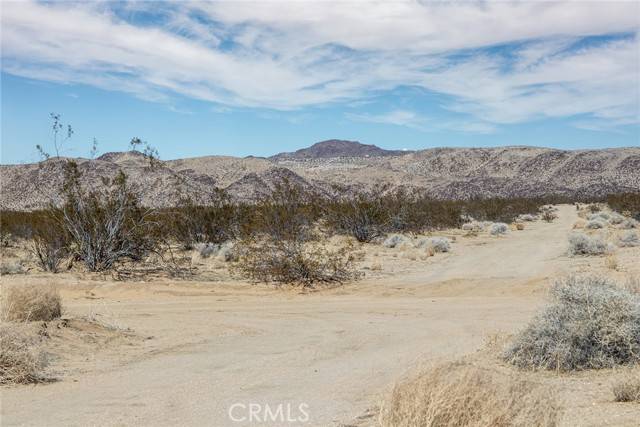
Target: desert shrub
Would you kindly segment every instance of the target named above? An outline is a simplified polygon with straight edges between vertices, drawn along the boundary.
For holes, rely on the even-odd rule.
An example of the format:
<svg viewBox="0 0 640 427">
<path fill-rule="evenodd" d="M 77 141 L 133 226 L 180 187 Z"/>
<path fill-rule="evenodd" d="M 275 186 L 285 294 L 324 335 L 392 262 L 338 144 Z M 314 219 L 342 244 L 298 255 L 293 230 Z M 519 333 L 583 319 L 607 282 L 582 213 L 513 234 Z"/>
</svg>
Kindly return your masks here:
<svg viewBox="0 0 640 427">
<path fill-rule="evenodd" d="M 266 235 L 275 240 L 307 241 L 316 238 L 314 224 L 320 217 L 321 212 L 316 202 L 316 195 L 307 191 L 299 184 L 284 178 L 275 183 L 273 191 L 263 197 L 253 206 L 245 211 L 245 220 L 242 225 L 242 237 L 252 237 L 258 235 Z"/>
<path fill-rule="evenodd" d="M 627 231 L 624 235 L 620 237 L 619 242 L 619 246 L 624 247 L 631 247 L 640 246 L 640 238 L 636 232 L 632 231 Z"/>
<path fill-rule="evenodd" d="M 640 221 L 640 192 L 630 192 L 628 193 L 614 194 L 607 196 L 606 203 L 614 210 L 620 213 L 628 213 L 628 215 Z"/>
<path fill-rule="evenodd" d="M 557 425 L 560 411 L 549 390 L 528 382 L 520 380 L 513 376 L 505 375 L 464 362 L 455 362 L 438 366 L 416 377 L 397 384 L 394 388 L 388 402 L 382 406 L 380 414 L 380 426 L 385 427 L 404 427 L 427 426 L 451 427 L 478 426 L 507 427 L 526 426 L 550 427 Z"/>
<path fill-rule="evenodd" d="M 26 325 L 11 323 L 0 324 L 0 384 L 6 385 L 13 384 L 21 384 L 42 382 L 47 379 L 44 373 L 47 363 L 46 355 L 41 351 L 37 338 L 27 333 L 27 329 Z"/>
<path fill-rule="evenodd" d="M 517 217 L 517 220 L 522 221 L 530 222 L 538 220 L 536 219 L 538 218 L 534 215 L 530 214 L 522 214 Z"/>
<path fill-rule="evenodd" d="M 552 222 L 556 219 L 558 218 L 557 213 L 550 209 L 547 209 L 543 210 L 540 216 L 543 221 L 548 222 Z"/>
<path fill-rule="evenodd" d="M 614 396 L 616 402 L 633 402 L 640 403 L 640 375 L 636 375 L 629 378 L 626 378 L 617 382 L 613 385 L 612 389 Z"/>
<path fill-rule="evenodd" d="M 532 322 L 515 337 L 514 341 L 504 354 L 505 360 L 521 368 L 546 369 L 565 371 L 606 368 L 640 362 L 640 296 L 632 293 L 603 278 L 574 276 L 558 282 L 552 288 L 550 305 L 534 318 Z"/>
<path fill-rule="evenodd" d="M 237 262 L 233 264 L 232 271 L 244 278 L 254 282 L 285 284 L 294 284 L 309 287 L 319 284 L 338 284 L 358 277 L 354 264 L 354 259 L 350 256 L 351 248 L 345 247 L 335 250 L 328 250 L 324 244 L 316 242 L 305 243 L 292 240 L 277 240 L 269 239 L 263 240 L 247 239 L 240 241 L 236 244 Z"/>
<path fill-rule="evenodd" d="M 606 212 L 602 211 L 599 212 L 594 214 L 592 214 L 588 215 L 587 219 L 590 220 L 601 220 L 605 222 L 609 220 L 611 216 Z"/>
<path fill-rule="evenodd" d="M 25 274 L 26 272 L 23 266 L 20 262 L 2 262 L 0 265 L 0 275 Z"/>
<path fill-rule="evenodd" d="M 50 321 L 60 317 L 62 312 L 62 305 L 61 298 L 57 290 L 53 286 L 39 285 L 29 285 L 21 286 L 15 285 L 13 286 L 5 286 L 2 290 L 1 315 L 3 321 Z"/>
<path fill-rule="evenodd" d="M 36 217 L 31 230 L 31 236 L 30 251 L 34 256 L 39 267 L 43 270 L 55 273 L 59 271 L 60 265 L 64 259 L 68 257 L 69 253 L 68 247 L 69 243 L 69 237 L 62 225 L 62 215 L 59 209 L 52 207 L 48 211 L 42 212 L 41 216 Z"/>
<path fill-rule="evenodd" d="M 504 223 L 495 223 L 491 226 L 490 230 L 490 234 L 495 236 L 502 235 L 506 234 L 508 231 L 508 225 Z"/>
<path fill-rule="evenodd" d="M 398 191 L 384 198 L 385 205 L 391 216 L 390 231 L 405 233 L 409 232 L 416 233 L 438 229 L 449 228 L 459 228 L 466 217 L 464 213 L 465 202 L 446 200 L 438 200 L 426 197 L 416 192 Z"/>
<path fill-rule="evenodd" d="M 586 223 L 585 228 L 590 229 L 601 229 L 605 227 L 607 225 L 601 220 L 595 219 L 591 219 L 593 220 L 590 220 Z"/>
<path fill-rule="evenodd" d="M 625 217 L 615 212 L 613 212 L 610 217 L 609 220 L 610 224 L 617 225 L 621 224 L 625 219 Z"/>
<path fill-rule="evenodd" d="M 601 237 L 595 236 L 589 236 L 583 233 L 576 232 L 569 235 L 569 255 L 601 255 L 607 253 L 608 249 L 608 245 Z"/>
<path fill-rule="evenodd" d="M 202 203 L 196 203 L 190 196 L 180 195 L 176 207 L 163 212 L 160 216 L 163 226 L 170 230 L 169 234 L 175 241 L 179 242 L 184 249 L 192 249 L 197 244 L 208 243 L 219 244 L 236 237 L 238 232 L 237 227 L 237 212 L 236 205 L 232 203 L 228 195 L 223 190 L 215 189 L 208 195 L 200 197 Z"/>
<path fill-rule="evenodd" d="M 434 253 L 438 253 L 449 252 L 450 248 L 450 240 L 444 237 L 433 237 L 421 239 L 417 241 L 415 246 L 419 248 L 424 248 L 429 247 L 433 249 Z"/>
<path fill-rule="evenodd" d="M 628 218 L 624 220 L 617 226 L 621 229 L 631 229 L 640 228 L 638 227 L 638 223 L 636 220 L 629 218 Z"/>
<path fill-rule="evenodd" d="M 461 229 L 464 231 L 471 232 L 471 233 L 480 231 L 484 228 L 482 224 L 475 221 L 467 223 L 466 223 L 462 225 Z"/>
<path fill-rule="evenodd" d="M 389 236 L 383 241 L 382 246 L 389 248 L 394 248 L 405 245 L 411 245 L 411 239 L 403 235 L 399 234 L 395 234 L 390 236 Z"/>
<path fill-rule="evenodd" d="M 223 260 L 227 262 L 235 260 L 234 243 L 230 241 L 228 241 L 221 244 L 207 243 L 199 243 L 195 245 L 195 248 L 199 253 L 202 258 L 207 258 L 211 256 L 211 255 L 220 257 Z"/>
<path fill-rule="evenodd" d="M 326 225 L 333 231 L 340 234 L 350 235 L 360 242 L 369 242 L 385 234 L 389 228 L 389 224 L 391 220 L 391 216 L 380 194 L 376 193 L 360 193 L 352 197 L 329 204 L 326 216 Z"/>
<path fill-rule="evenodd" d="M 198 243 L 194 245 L 194 249 L 199 253 L 202 258 L 209 258 L 211 255 L 216 253 L 217 249 L 217 245 L 212 243 Z"/>
<path fill-rule="evenodd" d="M 157 223 L 152 219 L 154 212 L 141 206 L 139 192 L 128 184 L 127 177 L 121 172 L 112 180 L 104 180 L 104 187 L 88 192 L 80 184 L 81 176 L 75 163 L 69 161 L 65 167 L 64 202 L 62 209 L 62 221 L 64 229 L 69 236 L 71 252 L 91 271 L 102 271 L 110 269 L 117 262 L 124 259 L 139 261 L 151 252 L 157 250 L 159 244 Z"/>
<path fill-rule="evenodd" d="M 525 227 L 524 223 L 516 223 L 516 230 L 517 230 L 521 231 L 525 229 Z"/>
</svg>

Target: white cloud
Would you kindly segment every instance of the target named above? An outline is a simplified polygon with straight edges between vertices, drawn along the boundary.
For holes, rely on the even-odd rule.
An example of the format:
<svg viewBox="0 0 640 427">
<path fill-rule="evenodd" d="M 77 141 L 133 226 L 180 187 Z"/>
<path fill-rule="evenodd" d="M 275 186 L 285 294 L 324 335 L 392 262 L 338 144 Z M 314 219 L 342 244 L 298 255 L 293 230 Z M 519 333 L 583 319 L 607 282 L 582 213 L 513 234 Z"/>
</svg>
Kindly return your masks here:
<svg viewBox="0 0 640 427">
<path fill-rule="evenodd" d="M 176 94 L 230 107 L 253 107 L 287 110 L 335 102 L 362 102 L 384 91 L 407 86 L 423 89 L 426 101 L 431 91 L 451 96 L 444 107 L 473 117 L 469 121 L 451 122 L 450 127 L 473 132 L 493 132 L 493 124 L 522 122 L 538 118 L 589 115 L 596 121 L 617 124 L 638 123 L 640 103 L 640 56 L 637 36 L 577 49 L 571 46 L 586 36 L 637 32 L 639 28 L 640 2 L 481 2 L 475 3 L 363 2 L 226 2 L 127 3 L 112 11 L 113 3 L 63 3 L 2 2 L 2 68 L 8 73 L 55 82 L 84 83 L 111 90 L 127 91 L 145 99 L 165 101 Z M 408 111 L 392 111 L 381 117 L 354 113 L 352 119 L 375 120 L 417 128 L 425 127 L 424 120 Z M 164 18 L 157 23 L 134 24 L 138 13 L 159 13 Z M 510 43 L 511 55 L 483 48 Z"/>
<path fill-rule="evenodd" d="M 488 134 L 496 131 L 496 127 L 488 123 L 474 121 L 456 120 L 447 120 L 445 121 L 432 119 L 421 115 L 413 111 L 405 110 L 393 110 L 380 114 L 360 113 L 350 113 L 344 114 L 347 118 L 354 121 L 384 124 L 388 124 L 416 129 L 422 131 L 434 131 L 451 130 L 468 133 Z"/>
<path fill-rule="evenodd" d="M 401 110 L 393 110 L 382 114 L 375 114 L 363 113 L 359 114 L 353 113 L 347 113 L 346 117 L 351 120 L 364 122 L 396 125 L 425 130 L 426 128 L 427 119 L 419 116 L 417 113 L 411 111 Z"/>
</svg>

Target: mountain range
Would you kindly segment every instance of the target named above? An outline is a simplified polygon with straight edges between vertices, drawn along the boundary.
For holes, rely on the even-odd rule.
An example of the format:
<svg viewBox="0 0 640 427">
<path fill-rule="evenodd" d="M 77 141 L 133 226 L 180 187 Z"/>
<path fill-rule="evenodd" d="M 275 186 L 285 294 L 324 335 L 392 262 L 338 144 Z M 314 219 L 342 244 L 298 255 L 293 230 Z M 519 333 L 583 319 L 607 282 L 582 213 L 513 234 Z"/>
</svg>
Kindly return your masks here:
<svg viewBox="0 0 640 427">
<path fill-rule="evenodd" d="M 416 189 L 432 197 L 448 199 L 499 196 L 536 196 L 554 194 L 573 196 L 602 196 L 610 193 L 640 190 L 640 147 L 616 148 L 593 150 L 567 150 L 522 146 L 486 148 L 437 148 L 414 151 L 388 150 L 354 141 L 328 140 L 291 153 L 281 153 L 268 158 L 252 157 L 209 156 L 163 161 L 153 168 L 145 156 L 135 151 L 106 153 L 96 159 L 76 158 L 86 186 L 99 185 L 103 177 L 112 177 L 121 169 L 141 191 L 143 204 L 156 207 L 172 206 L 179 193 L 188 193 L 196 199 L 217 187 L 224 189 L 235 199 L 250 201 L 268 193 L 279 180 L 286 178 L 310 190 L 329 195 L 335 195 L 337 186 L 348 192 L 382 187 Z M 40 208 L 59 200 L 58 191 L 62 183 L 64 158 L 53 158 L 39 163 L 14 165 L 0 165 L 0 209 L 29 210 Z"/>
</svg>

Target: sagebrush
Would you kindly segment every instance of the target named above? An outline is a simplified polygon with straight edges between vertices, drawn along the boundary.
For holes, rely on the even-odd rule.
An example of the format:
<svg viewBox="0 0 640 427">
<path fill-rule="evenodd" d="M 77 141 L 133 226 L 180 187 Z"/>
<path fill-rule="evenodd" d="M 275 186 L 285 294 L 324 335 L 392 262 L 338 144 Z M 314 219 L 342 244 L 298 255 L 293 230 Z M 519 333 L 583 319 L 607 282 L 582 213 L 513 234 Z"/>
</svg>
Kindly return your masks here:
<svg viewBox="0 0 640 427">
<path fill-rule="evenodd" d="M 606 242 L 600 236 L 591 236 L 578 232 L 574 232 L 569 237 L 569 254 L 574 256 L 579 255 L 602 255 L 608 252 L 609 248 Z"/>
<path fill-rule="evenodd" d="M 640 296 L 602 277 L 590 276 L 573 276 L 555 283 L 551 290 L 549 305 L 522 331 L 518 334 L 503 356 L 505 360 L 521 368 L 544 369 L 563 371 L 608 368 L 616 366 L 634 364 L 640 362 Z"/>
</svg>

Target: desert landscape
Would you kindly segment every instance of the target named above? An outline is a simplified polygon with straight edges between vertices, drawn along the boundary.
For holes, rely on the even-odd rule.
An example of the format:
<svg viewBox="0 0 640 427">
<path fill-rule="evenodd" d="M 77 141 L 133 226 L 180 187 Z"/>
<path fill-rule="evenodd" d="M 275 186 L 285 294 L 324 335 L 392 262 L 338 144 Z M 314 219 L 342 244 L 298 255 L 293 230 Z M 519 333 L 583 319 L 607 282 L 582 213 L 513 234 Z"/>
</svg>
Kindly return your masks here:
<svg viewBox="0 0 640 427">
<path fill-rule="evenodd" d="M 638 403 L 619 400 L 614 391 L 622 382 L 637 390 L 640 371 L 633 361 L 593 368 L 583 367 L 529 368 L 516 366 L 504 356 L 518 335 L 550 301 L 550 290 L 557 281 L 606 280 L 628 295 L 632 318 L 616 320 L 637 322 L 640 248 L 636 221 L 625 211 L 626 217 L 602 203 L 545 205 L 539 213 L 521 214 L 510 224 L 465 220 L 461 227 L 433 229 L 422 233 L 390 233 L 363 243 L 340 233 L 323 238 L 331 248 L 349 244 L 357 276 L 331 283 L 291 280 L 260 284 L 239 277 L 230 266 L 242 262 L 228 254 L 228 247 L 197 244 L 181 251 L 190 264 L 191 273 L 177 278 L 160 270 L 122 277 L 106 271 L 92 273 L 77 265 L 53 274 L 39 271 L 28 241 L 11 239 L 3 246 L 3 351 L 9 347 L 7 331 L 17 327 L 33 351 L 41 352 L 48 361 L 25 386 L 14 383 L 3 353 L 2 425 L 311 425 L 316 426 L 437 425 L 413 419 L 427 390 L 414 389 L 416 378 L 431 378 L 429 372 L 446 372 L 445 379 L 463 373 L 462 394 L 472 392 L 475 380 L 480 397 L 492 387 L 512 387 L 511 382 L 522 383 L 518 398 L 526 410 L 519 424 L 507 420 L 505 425 L 636 425 L 640 415 Z M 54 292 L 49 298 L 59 298 L 63 310 L 45 321 L 8 322 L 13 303 L 20 305 L 20 292 L 27 292 L 24 310 L 43 301 L 38 292 Z M 637 323 L 624 344 L 638 349 Z M 287 421 L 263 409 L 285 410 Z M 261 405 L 252 417 L 248 411 L 251 404 Z M 593 241 L 575 242 L 576 235 Z M 468 425 L 454 419 L 449 425 Z M 497 399 L 497 408 L 507 404 Z"/>
<path fill-rule="evenodd" d="M 640 1 L 220 0 L 96 0 L 90 1 L 0 0 L 0 427 L 640 427 Z"/>
</svg>

